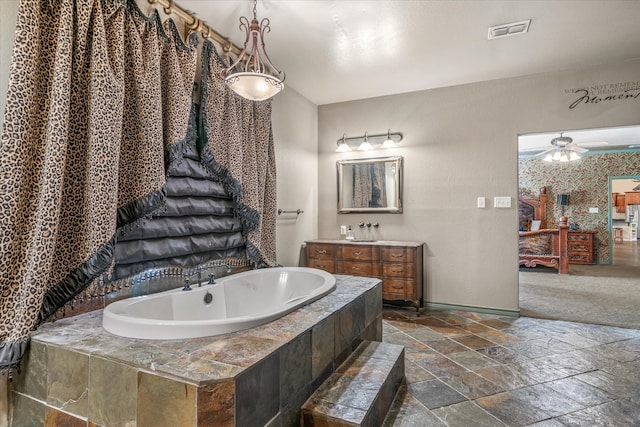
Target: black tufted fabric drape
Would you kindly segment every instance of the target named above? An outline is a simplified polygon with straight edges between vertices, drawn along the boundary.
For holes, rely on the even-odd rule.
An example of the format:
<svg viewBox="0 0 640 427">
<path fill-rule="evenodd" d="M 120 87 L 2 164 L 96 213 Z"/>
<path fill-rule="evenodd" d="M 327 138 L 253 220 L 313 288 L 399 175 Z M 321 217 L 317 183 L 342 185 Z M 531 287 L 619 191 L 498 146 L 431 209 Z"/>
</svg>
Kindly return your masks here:
<svg viewBox="0 0 640 427">
<path fill-rule="evenodd" d="M 121 232 L 162 206 L 165 196 L 165 168 L 175 156 L 181 156 L 188 126 L 196 67 L 196 36 L 192 35 L 185 45 L 172 21 L 162 24 L 156 11 L 149 17 L 143 15 L 132 0 L 22 0 L 20 5 L 0 150 L 2 160 L 0 167 L 0 370 L 6 371 L 17 366 L 27 346 L 30 331 L 88 286 L 96 286 L 96 279 L 112 266 L 115 241 Z"/>
</svg>

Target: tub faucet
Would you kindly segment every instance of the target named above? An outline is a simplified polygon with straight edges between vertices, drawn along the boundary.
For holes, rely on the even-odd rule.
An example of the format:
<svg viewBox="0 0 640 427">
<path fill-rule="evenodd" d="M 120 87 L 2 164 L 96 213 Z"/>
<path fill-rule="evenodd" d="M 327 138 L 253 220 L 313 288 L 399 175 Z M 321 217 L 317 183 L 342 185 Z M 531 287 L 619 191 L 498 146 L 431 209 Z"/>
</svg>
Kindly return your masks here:
<svg viewBox="0 0 640 427">
<path fill-rule="evenodd" d="M 225 263 L 219 263 L 215 265 L 214 264 L 213 268 L 218 267 L 226 267 L 226 272 L 227 274 L 231 273 L 232 269 L 230 265 Z M 215 281 L 216 277 L 213 271 L 210 272 L 209 280 L 208 284 L 213 284 L 217 283 Z"/>
<path fill-rule="evenodd" d="M 190 286 L 189 276 L 187 275 L 185 278 L 185 283 L 183 289 L 182 287 L 182 291 L 189 291 L 193 289 Z"/>
</svg>

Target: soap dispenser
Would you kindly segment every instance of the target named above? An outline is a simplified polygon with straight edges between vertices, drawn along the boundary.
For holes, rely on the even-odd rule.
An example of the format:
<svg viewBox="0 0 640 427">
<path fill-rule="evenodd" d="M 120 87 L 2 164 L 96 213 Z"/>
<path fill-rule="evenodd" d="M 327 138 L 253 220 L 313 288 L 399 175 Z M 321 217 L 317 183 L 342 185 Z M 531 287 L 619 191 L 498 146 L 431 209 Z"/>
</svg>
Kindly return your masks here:
<svg viewBox="0 0 640 427">
<path fill-rule="evenodd" d="M 354 233 L 351 226 L 349 224 L 346 236 L 346 240 L 354 240 L 355 238 Z"/>
</svg>

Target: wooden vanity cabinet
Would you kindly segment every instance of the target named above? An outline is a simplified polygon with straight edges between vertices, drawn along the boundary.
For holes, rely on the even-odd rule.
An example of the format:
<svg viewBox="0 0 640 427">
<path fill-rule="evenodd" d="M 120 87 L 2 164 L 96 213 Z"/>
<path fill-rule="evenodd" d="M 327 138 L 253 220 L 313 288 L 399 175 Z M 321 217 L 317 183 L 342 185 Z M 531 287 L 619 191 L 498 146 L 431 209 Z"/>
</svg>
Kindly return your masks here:
<svg viewBox="0 0 640 427">
<path fill-rule="evenodd" d="M 398 241 L 359 242 L 315 240 L 306 242 L 307 266 L 324 270 L 331 273 L 380 278 L 383 282 L 383 300 L 388 301 L 398 301 L 411 302 L 419 310 L 423 302 L 423 243 Z"/>
</svg>

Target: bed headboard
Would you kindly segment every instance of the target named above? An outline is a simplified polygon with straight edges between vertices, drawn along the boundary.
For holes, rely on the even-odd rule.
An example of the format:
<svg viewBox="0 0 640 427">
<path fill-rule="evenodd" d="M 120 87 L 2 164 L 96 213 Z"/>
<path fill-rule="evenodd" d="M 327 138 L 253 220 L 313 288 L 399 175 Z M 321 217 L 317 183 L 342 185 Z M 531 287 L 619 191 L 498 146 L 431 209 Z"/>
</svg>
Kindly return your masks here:
<svg viewBox="0 0 640 427">
<path fill-rule="evenodd" d="M 519 225 L 521 230 L 528 231 L 531 229 L 531 221 L 536 220 L 541 221 L 540 226 L 541 230 L 547 228 L 546 219 L 546 213 L 547 199 L 548 197 L 546 187 L 541 187 L 538 199 L 523 195 L 518 195 L 519 202 L 518 206 L 519 212 Z"/>
</svg>

